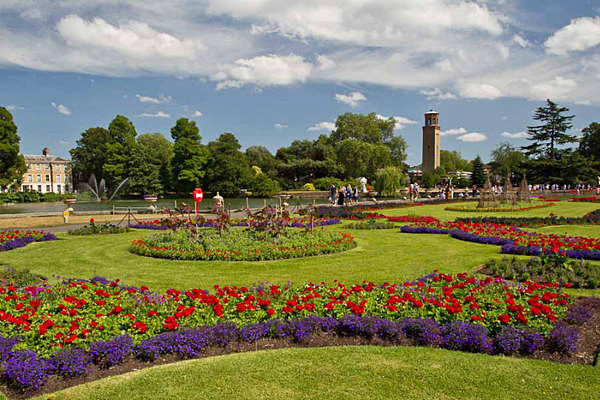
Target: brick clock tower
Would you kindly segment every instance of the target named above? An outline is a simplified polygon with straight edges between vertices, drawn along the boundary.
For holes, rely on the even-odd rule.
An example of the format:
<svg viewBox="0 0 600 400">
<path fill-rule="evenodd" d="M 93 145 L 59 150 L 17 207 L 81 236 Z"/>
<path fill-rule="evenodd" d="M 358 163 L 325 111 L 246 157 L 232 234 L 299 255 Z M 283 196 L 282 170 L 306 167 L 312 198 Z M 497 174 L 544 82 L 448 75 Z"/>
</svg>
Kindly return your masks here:
<svg viewBox="0 0 600 400">
<path fill-rule="evenodd" d="M 436 168 L 440 166 L 440 137 L 439 114 L 431 109 L 429 112 L 425 113 L 425 124 L 423 127 L 423 139 L 422 162 L 422 172 L 433 172 Z"/>
</svg>

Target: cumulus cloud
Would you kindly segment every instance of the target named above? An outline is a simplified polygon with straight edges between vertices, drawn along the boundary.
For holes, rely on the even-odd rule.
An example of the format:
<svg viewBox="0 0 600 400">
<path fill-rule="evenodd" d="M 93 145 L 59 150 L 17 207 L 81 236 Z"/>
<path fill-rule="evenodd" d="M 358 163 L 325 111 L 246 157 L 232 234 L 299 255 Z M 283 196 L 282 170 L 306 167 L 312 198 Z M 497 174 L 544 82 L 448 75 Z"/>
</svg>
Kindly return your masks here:
<svg viewBox="0 0 600 400">
<path fill-rule="evenodd" d="M 170 102 L 173 98 L 170 96 L 164 96 L 162 95 L 158 97 L 153 97 L 136 94 L 136 98 L 138 98 L 139 102 L 145 102 L 157 104 L 162 103 Z"/>
<path fill-rule="evenodd" d="M 331 122 L 320 122 L 308 128 L 308 131 L 331 131 L 335 130 L 335 123 Z"/>
<path fill-rule="evenodd" d="M 445 130 L 441 131 L 440 134 L 441 136 L 454 135 L 464 134 L 468 132 L 467 131 L 465 128 L 461 127 L 459 128 L 457 128 Z"/>
<path fill-rule="evenodd" d="M 51 104 L 60 114 L 67 115 L 67 116 L 72 114 L 71 110 L 62 104 L 58 104 L 54 102 L 51 103 Z"/>
<path fill-rule="evenodd" d="M 552 36 L 547 39 L 544 43 L 546 50 L 549 54 L 561 55 L 565 55 L 570 52 L 577 51 L 583 51 L 596 46 L 600 43 L 600 16 L 595 18 L 587 17 L 573 19 L 569 24 L 555 32 Z"/>
<path fill-rule="evenodd" d="M 519 139 L 528 137 L 528 133 L 523 131 L 519 131 L 521 132 L 510 133 L 512 132 L 502 132 L 501 135 L 502 137 Z"/>
<path fill-rule="evenodd" d="M 528 81 L 524 81 L 525 84 L 529 84 L 531 96 L 544 99 L 550 98 L 555 99 L 563 99 L 567 98 L 569 94 L 573 93 L 577 87 L 577 82 L 573 79 L 565 78 L 561 76 L 557 76 L 552 79 L 533 83 Z"/>
<path fill-rule="evenodd" d="M 394 128 L 395 130 L 399 130 L 405 128 L 407 124 L 408 125 L 416 124 L 419 122 L 414 120 L 400 116 L 395 116 L 391 117 L 395 120 L 395 124 Z M 386 120 L 390 118 L 379 114 L 376 114 L 377 118 L 384 120 Z"/>
<path fill-rule="evenodd" d="M 456 99 L 457 97 L 456 95 L 451 93 L 452 92 L 443 92 L 441 89 L 437 88 L 433 88 L 435 89 L 427 90 L 421 90 L 419 93 L 426 96 L 427 100 L 441 100 Z"/>
<path fill-rule="evenodd" d="M 192 117 L 200 117 L 204 114 L 201 111 L 197 110 L 196 110 L 192 113 Z"/>
<path fill-rule="evenodd" d="M 366 101 L 367 99 L 362 93 L 358 92 L 353 92 L 349 95 L 337 94 L 336 92 L 335 97 L 336 101 L 346 104 L 350 105 L 352 107 L 357 107 L 361 101 Z"/>
<path fill-rule="evenodd" d="M 336 64 L 333 60 L 324 55 L 318 55 L 317 58 L 318 68 L 321 70 L 328 70 L 334 68 Z"/>
<path fill-rule="evenodd" d="M 502 92 L 496 87 L 492 85 L 484 83 L 470 83 L 466 84 L 460 92 L 460 95 L 463 97 L 479 99 L 495 99 L 502 96 Z"/>
<path fill-rule="evenodd" d="M 526 48 L 530 46 L 531 44 L 528 40 L 517 34 L 514 34 L 512 39 L 513 41 L 514 42 L 523 48 Z"/>
<path fill-rule="evenodd" d="M 17 105 L 14 105 L 10 104 L 12 105 L 7 105 L 5 108 L 10 111 L 23 110 L 24 108 Z"/>
<path fill-rule="evenodd" d="M 288 125 L 280 123 L 275 123 L 274 126 L 276 129 L 283 129 L 288 128 Z"/>
<path fill-rule="evenodd" d="M 487 136 L 485 134 L 476 132 L 472 132 L 457 137 L 456 139 L 465 142 L 481 142 L 487 140 Z"/>
<path fill-rule="evenodd" d="M 232 64 L 222 66 L 220 71 L 212 76 L 213 80 L 220 81 L 217 85 L 218 90 L 229 88 L 238 88 L 247 84 L 254 84 L 259 86 L 282 85 L 288 85 L 306 81 L 312 69 L 312 64 L 305 61 L 303 57 L 293 54 L 282 56 L 271 54 L 263 56 L 259 56 L 249 59 L 238 59 Z"/>
<path fill-rule="evenodd" d="M 138 117 L 158 118 L 168 118 L 172 117 L 167 113 L 163 111 L 156 111 L 158 112 L 150 113 L 143 113 L 138 115 Z"/>
</svg>

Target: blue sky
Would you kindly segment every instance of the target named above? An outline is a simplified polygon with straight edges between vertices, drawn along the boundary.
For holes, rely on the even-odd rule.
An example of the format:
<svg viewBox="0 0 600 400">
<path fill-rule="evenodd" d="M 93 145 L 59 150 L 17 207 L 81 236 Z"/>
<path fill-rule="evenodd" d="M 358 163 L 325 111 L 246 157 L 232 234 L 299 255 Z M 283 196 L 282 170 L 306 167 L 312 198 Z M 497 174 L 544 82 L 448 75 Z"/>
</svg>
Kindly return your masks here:
<svg viewBox="0 0 600 400">
<path fill-rule="evenodd" d="M 383 0 L 375 1 L 309 0 L 294 3 L 278 0 L 132 1 L 3 0 L 0 4 L 0 37 L 4 38 L 0 59 L 0 105 L 10 107 L 19 128 L 23 153 L 38 153 L 47 145 L 55 155 L 67 156 L 83 129 L 106 125 L 119 113 L 130 117 L 139 133 L 160 132 L 167 135 L 179 116 L 197 120 L 205 144 L 223 132 L 234 132 L 244 147 L 259 143 L 274 151 L 296 139 L 312 139 L 329 132 L 337 115 L 348 111 L 397 117 L 397 133 L 407 139 L 409 164 L 420 164 L 422 114 L 431 108 L 441 112 L 442 148 L 461 151 L 468 159 L 480 153 L 485 160 L 498 142 L 508 141 L 518 146 L 527 142 L 522 136 L 533 110 L 549 98 L 569 107 L 575 116 L 573 134 L 600 117 L 600 4 L 590 1 L 515 1 Z"/>
</svg>

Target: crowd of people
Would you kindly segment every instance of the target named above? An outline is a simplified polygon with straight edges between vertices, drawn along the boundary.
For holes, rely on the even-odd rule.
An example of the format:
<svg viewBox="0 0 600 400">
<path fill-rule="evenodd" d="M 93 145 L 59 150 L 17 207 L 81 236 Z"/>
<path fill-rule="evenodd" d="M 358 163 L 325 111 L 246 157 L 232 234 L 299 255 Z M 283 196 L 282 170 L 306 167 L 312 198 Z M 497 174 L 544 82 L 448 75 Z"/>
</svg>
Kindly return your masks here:
<svg viewBox="0 0 600 400">
<path fill-rule="evenodd" d="M 346 186 L 340 186 L 338 189 L 333 183 L 330 187 L 330 194 L 329 199 L 332 204 L 340 206 L 348 205 L 352 205 L 358 203 L 359 199 L 359 190 L 358 186 L 352 187 L 350 183 Z"/>
</svg>

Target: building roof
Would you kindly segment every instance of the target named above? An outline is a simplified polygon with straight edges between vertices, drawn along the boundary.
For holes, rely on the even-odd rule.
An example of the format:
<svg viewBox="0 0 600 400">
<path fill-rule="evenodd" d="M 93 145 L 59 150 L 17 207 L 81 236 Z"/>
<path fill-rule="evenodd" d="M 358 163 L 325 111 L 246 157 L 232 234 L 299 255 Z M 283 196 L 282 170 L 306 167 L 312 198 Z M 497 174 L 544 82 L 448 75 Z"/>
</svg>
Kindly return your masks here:
<svg viewBox="0 0 600 400">
<path fill-rule="evenodd" d="M 26 162 L 33 163 L 45 163 L 52 162 L 57 163 L 55 162 L 62 163 L 69 163 L 70 161 L 60 157 L 51 155 L 47 156 L 43 155 L 38 155 L 24 154 L 23 156 Z"/>
<path fill-rule="evenodd" d="M 439 114 L 439 113 L 433 110 L 431 110 L 427 112 L 426 111 L 425 115 L 430 114 Z"/>
</svg>

